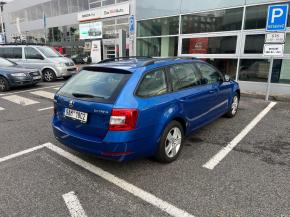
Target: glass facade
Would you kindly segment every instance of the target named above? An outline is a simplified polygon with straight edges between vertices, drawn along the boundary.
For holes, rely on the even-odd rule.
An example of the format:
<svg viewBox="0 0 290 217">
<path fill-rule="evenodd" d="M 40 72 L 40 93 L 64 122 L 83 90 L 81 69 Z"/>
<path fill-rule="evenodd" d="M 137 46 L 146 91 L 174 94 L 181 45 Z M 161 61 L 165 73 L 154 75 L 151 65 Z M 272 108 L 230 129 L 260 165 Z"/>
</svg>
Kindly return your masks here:
<svg viewBox="0 0 290 217">
<path fill-rule="evenodd" d="M 10 26 L 15 26 L 18 19 L 20 28 L 22 31 L 22 26 L 25 26 L 27 22 L 35 21 L 38 20 L 37 23 L 41 23 L 41 27 L 43 24 L 43 15 L 47 17 L 50 26 L 44 30 L 43 28 L 36 30 L 24 31 L 18 32 L 18 30 L 12 34 L 6 34 L 9 42 L 24 43 L 40 43 L 44 45 L 45 41 L 47 45 L 54 47 L 59 50 L 62 54 L 71 55 L 78 53 L 83 53 L 85 49 L 88 52 L 88 48 L 85 48 L 85 40 L 80 40 L 79 35 L 79 24 L 74 20 L 71 25 L 60 26 L 57 22 L 54 25 L 49 22 L 49 18 L 63 15 L 76 13 L 98 7 L 108 6 L 129 1 L 130 0 L 51 0 L 16 11 L 11 12 L 7 14 L 8 21 L 6 21 Z M 123 28 L 127 33 L 127 37 L 129 37 L 128 30 L 128 15 L 102 19 L 101 19 L 103 30 L 103 39 L 114 39 L 118 38 L 118 31 Z M 115 49 L 113 55 L 115 56 Z"/>
<path fill-rule="evenodd" d="M 150 19 L 137 21 L 137 55 L 148 55 L 165 57 L 174 55 L 191 56 L 202 59 L 210 63 L 219 69 L 222 73 L 227 74 L 233 79 L 237 79 L 241 81 L 263 82 L 267 82 L 270 64 L 270 59 L 262 55 L 265 42 L 265 31 L 268 6 L 267 1 L 262 2 L 254 0 L 250 0 L 243 1 L 239 0 L 229 1 L 223 0 L 219 1 L 197 0 L 198 1 L 183 0 L 180 4 L 180 10 L 179 14 L 172 10 L 171 17 L 159 17 L 148 10 L 148 16 Z M 272 83 L 290 84 L 290 30 L 288 29 L 285 43 L 284 58 L 275 58 L 273 66 L 272 79 Z M 274 4 L 289 4 L 290 1 L 277 0 Z M 145 7 L 142 3 L 138 3 L 141 11 Z M 288 27 L 290 27 L 290 12 L 288 15 Z M 159 4 L 166 4 L 166 1 L 161 0 Z M 155 16 L 159 18 L 153 19 L 149 16 Z M 244 5 L 248 3 L 257 5 Z M 152 4 L 152 10 L 156 9 Z M 169 40 L 172 43 L 164 43 Z"/>
<path fill-rule="evenodd" d="M 84 11 L 98 7 L 106 6 L 118 3 L 124 2 L 128 2 L 130 0 L 52 0 L 39 4 L 10 13 L 10 18 L 9 16 L 10 23 L 14 24 L 19 17 L 20 22 L 25 22 L 37 20 L 43 18 L 43 13 L 47 17 L 52 17 L 57 16 Z"/>
<path fill-rule="evenodd" d="M 178 42 L 178 37 L 160 37 L 156 38 L 143 38 L 137 39 L 137 56 L 151 56 L 155 57 L 164 56 L 166 57 L 171 56 L 177 56 Z"/>
<path fill-rule="evenodd" d="M 198 33 L 207 32 L 231 31 L 236 30 L 240 30 L 242 25 L 243 9 L 244 8 L 236 8 L 238 9 L 233 9 L 213 11 L 182 16 L 182 21 L 181 19 L 182 25 L 182 34 Z"/>
<path fill-rule="evenodd" d="M 179 31 L 179 17 L 177 16 L 175 17 L 171 17 L 159 19 L 147 20 L 140 22 L 139 23 L 137 33 L 138 37 L 154 36 L 169 35 L 178 35 Z"/>
<path fill-rule="evenodd" d="M 186 38 L 182 40 L 182 54 L 232 54 L 236 53 L 237 36 L 225 36 L 223 37 L 212 37 L 192 38 Z"/>
</svg>

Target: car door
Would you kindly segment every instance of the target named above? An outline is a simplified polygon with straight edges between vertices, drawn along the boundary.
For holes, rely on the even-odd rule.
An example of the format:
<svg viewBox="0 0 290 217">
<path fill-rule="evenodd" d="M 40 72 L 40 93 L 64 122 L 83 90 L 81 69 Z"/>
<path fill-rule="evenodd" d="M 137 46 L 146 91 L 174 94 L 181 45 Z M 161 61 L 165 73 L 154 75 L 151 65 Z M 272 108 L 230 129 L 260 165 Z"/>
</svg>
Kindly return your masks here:
<svg viewBox="0 0 290 217">
<path fill-rule="evenodd" d="M 45 64 L 45 60 L 44 58 L 35 48 L 31 47 L 25 47 L 24 49 L 25 59 L 23 63 L 24 63 L 26 67 L 41 69 L 44 65 Z"/>
<path fill-rule="evenodd" d="M 210 88 L 209 94 L 212 96 L 211 107 L 209 114 L 209 118 L 215 118 L 223 114 L 227 111 L 228 107 L 230 92 L 230 86 L 228 82 L 224 82 L 224 79 L 222 74 L 214 67 L 206 63 L 200 62 L 196 62 L 198 63 L 194 63 L 199 70 L 201 74 L 204 84 Z"/>
<path fill-rule="evenodd" d="M 177 102 L 177 103 L 181 104 L 181 107 L 189 125 L 189 130 L 192 131 L 207 123 L 207 113 L 211 107 L 211 102 L 214 97 L 209 93 L 210 89 L 209 86 L 202 85 L 202 81 L 197 69 L 192 63 L 188 63 L 184 64 L 179 64 L 168 67 L 168 73 L 172 88 L 173 94 Z"/>
</svg>

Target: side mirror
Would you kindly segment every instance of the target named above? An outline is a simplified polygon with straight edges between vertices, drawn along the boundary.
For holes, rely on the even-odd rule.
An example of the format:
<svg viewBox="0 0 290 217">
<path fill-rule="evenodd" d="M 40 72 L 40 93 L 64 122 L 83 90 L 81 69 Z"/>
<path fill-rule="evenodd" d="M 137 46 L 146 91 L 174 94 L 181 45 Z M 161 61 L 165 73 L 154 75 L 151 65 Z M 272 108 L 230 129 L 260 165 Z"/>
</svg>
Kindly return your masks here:
<svg viewBox="0 0 290 217">
<path fill-rule="evenodd" d="M 224 76 L 225 82 L 229 82 L 231 80 L 229 75 L 226 75 Z"/>
</svg>

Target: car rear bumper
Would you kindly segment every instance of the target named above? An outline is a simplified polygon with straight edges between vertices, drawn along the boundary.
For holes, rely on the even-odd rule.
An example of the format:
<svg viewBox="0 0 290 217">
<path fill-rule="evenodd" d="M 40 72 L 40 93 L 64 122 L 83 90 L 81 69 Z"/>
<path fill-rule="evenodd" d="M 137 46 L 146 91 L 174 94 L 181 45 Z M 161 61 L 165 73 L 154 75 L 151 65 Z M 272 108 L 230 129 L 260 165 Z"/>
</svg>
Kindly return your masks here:
<svg viewBox="0 0 290 217">
<path fill-rule="evenodd" d="M 146 150 L 146 141 L 140 140 L 131 142 L 121 143 L 113 142 L 113 143 L 101 141 L 93 141 L 86 138 L 80 138 L 75 135 L 73 135 L 60 127 L 52 123 L 53 132 L 57 140 L 63 144 L 73 149 L 95 155 L 102 158 L 110 159 L 120 161 L 126 161 L 136 159 L 142 157 L 150 156 Z"/>
</svg>

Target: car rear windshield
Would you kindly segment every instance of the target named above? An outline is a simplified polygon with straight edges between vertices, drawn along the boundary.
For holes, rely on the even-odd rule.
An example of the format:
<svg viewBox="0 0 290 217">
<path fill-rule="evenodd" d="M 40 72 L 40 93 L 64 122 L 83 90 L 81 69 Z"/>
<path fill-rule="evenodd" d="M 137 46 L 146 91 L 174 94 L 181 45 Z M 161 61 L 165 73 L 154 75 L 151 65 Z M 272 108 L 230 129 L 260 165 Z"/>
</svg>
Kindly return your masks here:
<svg viewBox="0 0 290 217">
<path fill-rule="evenodd" d="M 110 70 L 107 69 L 103 70 L 96 70 L 92 71 L 88 70 L 83 70 L 68 81 L 60 90 L 57 94 L 73 98 L 81 98 L 89 100 L 107 103 L 111 103 L 114 102 L 121 89 L 130 76 L 129 72 L 121 70 Z"/>
</svg>

